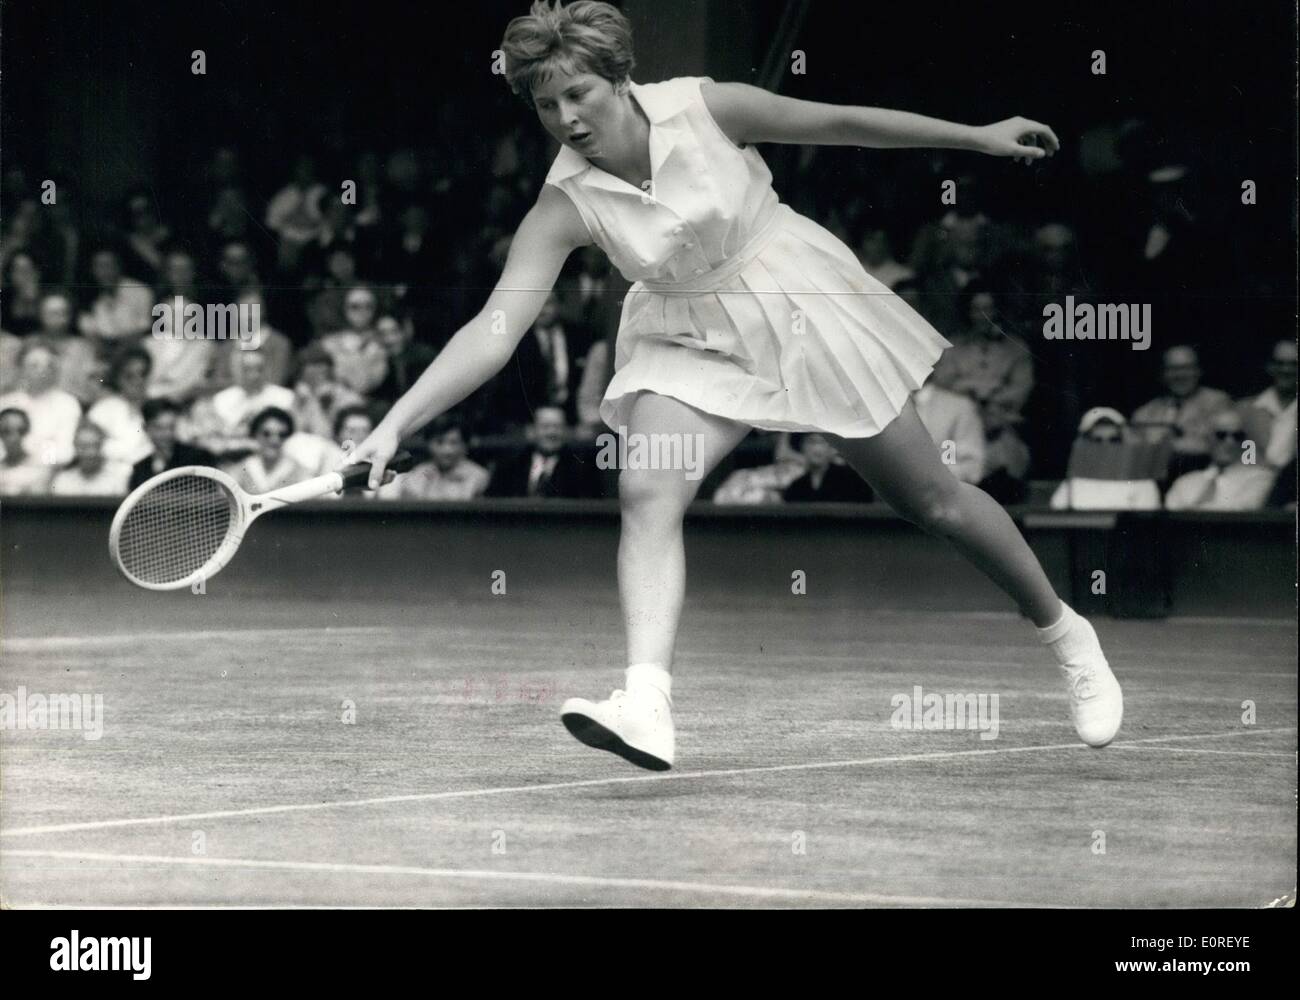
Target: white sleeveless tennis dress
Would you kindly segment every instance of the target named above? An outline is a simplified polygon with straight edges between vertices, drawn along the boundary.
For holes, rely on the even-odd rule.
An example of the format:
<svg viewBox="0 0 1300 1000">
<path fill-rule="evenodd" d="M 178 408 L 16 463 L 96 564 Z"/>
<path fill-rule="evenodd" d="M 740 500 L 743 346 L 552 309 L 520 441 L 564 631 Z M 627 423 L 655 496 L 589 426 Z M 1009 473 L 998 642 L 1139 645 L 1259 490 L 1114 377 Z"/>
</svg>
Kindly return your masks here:
<svg viewBox="0 0 1300 1000">
<path fill-rule="evenodd" d="M 705 76 L 632 86 L 632 94 L 650 121 L 651 189 L 644 192 L 595 166 L 571 148 L 563 147 L 545 179 L 571 198 L 595 241 L 632 285 L 625 299 L 616 345 L 614 375 L 600 405 L 600 416 L 614 431 L 624 425 L 636 392 L 646 390 L 673 397 L 701 410 L 767 430 L 824 431 L 851 438 L 876 435 L 893 420 L 950 344 L 899 297 L 865 271 L 850 250 L 828 231 L 779 202 L 766 163 L 752 146 L 741 149 L 729 140 L 711 116 L 699 92 Z"/>
</svg>

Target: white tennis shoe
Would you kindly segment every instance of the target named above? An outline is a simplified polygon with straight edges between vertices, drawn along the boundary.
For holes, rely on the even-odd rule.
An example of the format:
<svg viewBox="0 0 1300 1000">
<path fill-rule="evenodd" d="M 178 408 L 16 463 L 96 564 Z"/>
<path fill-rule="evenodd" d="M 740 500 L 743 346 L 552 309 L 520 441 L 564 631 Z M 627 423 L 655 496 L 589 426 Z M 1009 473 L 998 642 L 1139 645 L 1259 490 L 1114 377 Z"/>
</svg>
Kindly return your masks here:
<svg viewBox="0 0 1300 1000">
<path fill-rule="evenodd" d="M 1092 626 L 1085 619 L 1079 618 L 1077 627 L 1085 628 L 1091 639 L 1084 653 L 1074 658 L 1074 662 L 1059 666 L 1068 689 L 1071 719 L 1081 740 L 1093 748 L 1104 747 L 1113 740 L 1121 725 L 1123 714 L 1123 699 L 1121 687 L 1110 668 Z"/>
<path fill-rule="evenodd" d="M 675 757 L 675 734 L 669 701 L 654 691 L 634 693 L 616 689 L 608 699 L 596 702 L 578 698 L 568 699 L 561 708 L 561 720 L 572 735 L 586 745 L 614 753 L 640 767 L 657 771 L 670 770 Z"/>
</svg>

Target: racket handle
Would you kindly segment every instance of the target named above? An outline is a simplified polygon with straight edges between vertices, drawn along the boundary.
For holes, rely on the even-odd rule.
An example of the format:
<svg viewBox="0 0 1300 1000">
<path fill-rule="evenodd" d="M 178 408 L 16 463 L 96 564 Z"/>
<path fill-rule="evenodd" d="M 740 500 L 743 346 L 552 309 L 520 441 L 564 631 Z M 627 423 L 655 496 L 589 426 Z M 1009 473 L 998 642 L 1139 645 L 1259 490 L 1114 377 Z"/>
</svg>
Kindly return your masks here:
<svg viewBox="0 0 1300 1000">
<path fill-rule="evenodd" d="M 344 488 L 368 486 L 369 477 L 371 469 L 371 463 L 363 462 L 348 466 L 340 472 Z M 398 451 L 392 458 L 386 468 L 395 473 L 405 473 L 415 466 L 414 457 L 408 451 Z"/>
</svg>

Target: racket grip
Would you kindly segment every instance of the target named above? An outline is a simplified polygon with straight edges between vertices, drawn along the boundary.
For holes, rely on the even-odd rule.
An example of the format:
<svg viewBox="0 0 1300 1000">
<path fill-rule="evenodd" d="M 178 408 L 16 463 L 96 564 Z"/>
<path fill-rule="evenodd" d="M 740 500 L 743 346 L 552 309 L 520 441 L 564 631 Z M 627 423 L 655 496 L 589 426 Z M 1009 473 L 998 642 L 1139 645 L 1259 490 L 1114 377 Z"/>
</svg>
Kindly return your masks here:
<svg viewBox="0 0 1300 1000">
<path fill-rule="evenodd" d="M 371 469 L 371 463 L 364 462 L 353 464 L 340 471 L 343 484 L 343 488 L 364 487 L 368 486 L 369 477 Z M 395 473 L 403 473 L 409 471 L 416 464 L 413 457 L 408 451 L 398 451 L 392 458 L 386 468 Z"/>
</svg>

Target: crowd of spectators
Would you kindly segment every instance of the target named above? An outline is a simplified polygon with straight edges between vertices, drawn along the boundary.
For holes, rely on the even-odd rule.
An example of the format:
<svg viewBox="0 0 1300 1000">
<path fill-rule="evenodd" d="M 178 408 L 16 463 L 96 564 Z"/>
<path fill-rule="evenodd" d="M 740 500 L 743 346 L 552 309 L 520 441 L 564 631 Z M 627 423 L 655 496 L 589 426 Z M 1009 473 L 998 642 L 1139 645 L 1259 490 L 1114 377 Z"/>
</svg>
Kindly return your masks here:
<svg viewBox="0 0 1300 1000">
<path fill-rule="evenodd" d="M 359 442 L 480 304 L 500 271 L 514 226 L 534 196 L 550 154 L 533 133 L 515 128 L 483 145 L 479 178 L 442 173 L 411 149 L 361 153 L 325 176 L 312 156 L 298 156 L 280 185 L 259 198 L 234 147 L 216 148 L 178 210 L 164 213 L 145 188 L 128 195 L 116 220 L 82 220 L 62 204 L 46 205 L 20 168 L 5 171 L 6 219 L 0 245 L 0 494 L 119 496 L 158 471 L 193 463 L 223 466 L 249 491 L 261 492 L 335 467 L 347 442 Z M 1099 298 L 1080 260 L 1077 226 L 1047 217 L 1028 225 L 1001 222 L 982 211 L 954 209 L 903 231 L 882 222 L 867 195 L 820 204 L 815 165 L 785 159 L 776 172 L 806 171 L 794 202 L 851 246 L 867 270 L 929 319 L 953 344 L 915 398 L 919 414 L 954 475 L 1007 503 L 1050 502 L 1054 507 L 1239 510 L 1294 503 L 1296 436 L 1296 346 L 1278 341 L 1253 393 L 1241 399 L 1205 382 L 1196 345 L 1161 343 L 1160 389 L 1126 416 L 1113 405 L 1099 351 L 1052 356 L 1041 335 L 1044 303 Z M 612 491 L 593 463 L 599 402 L 612 373 L 611 343 L 627 284 L 593 246 L 576 255 L 503 372 L 408 444 L 424 463 L 375 495 L 380 499 L 466 500 L 481 497 L 596 497 Z M 845 468 L 824 436 L 756 433 L 710 489 L 716 503 L 867 501 L 872 492 Z M 1141 231 L 1138 272 L 1158 274 L 1190 240 L 1188 223 L 1155 201 L 1151 224 Z M 189 307 L 232 307 L 256 318 L 256 347 L 235 337 L 195 339 L 182 335 Z M 1033 482 L 1062 481 L 1054 493 L 1035 492 Z"/>
</svg>

